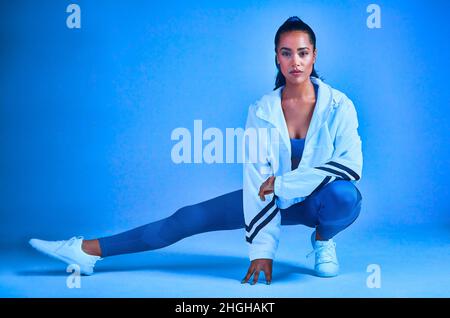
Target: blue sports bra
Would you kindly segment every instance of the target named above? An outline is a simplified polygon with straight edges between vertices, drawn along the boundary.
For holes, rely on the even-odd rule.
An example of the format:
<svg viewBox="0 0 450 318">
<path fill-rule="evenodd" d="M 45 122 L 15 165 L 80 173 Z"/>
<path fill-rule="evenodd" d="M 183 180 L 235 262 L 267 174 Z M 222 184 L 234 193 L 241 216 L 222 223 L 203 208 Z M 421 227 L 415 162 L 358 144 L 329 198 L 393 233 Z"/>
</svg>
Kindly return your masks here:
<svg viewBox="0 0 450 318">
<path fill-rule="evenodd" d="M 303 150 L 304 148 L 305 138 L 290 138 L 291 148 L 291 169 L 293 170 L 297 168 L 299 164 L 302 157 Z"/>
<path fill-rule="evenodd" d="M 291 154 L 292 152 L 291 159 L 291 169 L 293 170 L 297 168 L 301 160 L 304 147 L 305 141 L 306 138 L 290 138 L 291 148 Z M 319 88 L 317 84 L 314 84 L 314 88 L 316 97 L 317 99 L 318 94 L 318 90 Z"/>
</svg>

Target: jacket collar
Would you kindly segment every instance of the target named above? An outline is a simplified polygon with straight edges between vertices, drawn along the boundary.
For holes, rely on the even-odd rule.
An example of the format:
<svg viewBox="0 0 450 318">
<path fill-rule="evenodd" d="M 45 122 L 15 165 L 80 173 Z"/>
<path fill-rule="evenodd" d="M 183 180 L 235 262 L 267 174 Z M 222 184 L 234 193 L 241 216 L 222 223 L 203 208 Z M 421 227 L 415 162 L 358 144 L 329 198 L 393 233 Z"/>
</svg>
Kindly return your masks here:
<svg viewBox="0 0 450 318">
<path fill-rule="evenodd" d="M 290 150 L 290 143 L 289 134 L 281 103 L 281 93 L 285 86 L 282 86 L 266 95 L 259 101 L 257 110 L 256 111 L 256 115 L 260 118 L 269 122 L 276 127 L 281 135 L 281 138 Z M 318 85 L 318 91 L 316 99 L 316 103 L 306 137 L 305 144 L 306 146 L 312 135 L 314 135 L 326 121 L 331 110 L 334 104 L 331 87 L 323 82 L 319 78 L 313 77 L 309 77 L 313 83 Z"/>
</svg>

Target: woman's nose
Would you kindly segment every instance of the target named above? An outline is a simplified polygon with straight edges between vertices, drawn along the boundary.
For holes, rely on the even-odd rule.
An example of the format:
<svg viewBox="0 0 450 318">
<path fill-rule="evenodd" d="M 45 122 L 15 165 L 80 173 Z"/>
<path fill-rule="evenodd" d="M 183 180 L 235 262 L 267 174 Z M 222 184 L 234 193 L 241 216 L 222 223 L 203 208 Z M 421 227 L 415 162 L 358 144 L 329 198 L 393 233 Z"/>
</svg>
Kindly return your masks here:
<svg viewBox="0 0 450 318">
<path fill-rule="evenodd" d="M 296 53 L 293 57 L 293 66 L 296 66 L 300 65 L 300 58 Z"/>
</svg>

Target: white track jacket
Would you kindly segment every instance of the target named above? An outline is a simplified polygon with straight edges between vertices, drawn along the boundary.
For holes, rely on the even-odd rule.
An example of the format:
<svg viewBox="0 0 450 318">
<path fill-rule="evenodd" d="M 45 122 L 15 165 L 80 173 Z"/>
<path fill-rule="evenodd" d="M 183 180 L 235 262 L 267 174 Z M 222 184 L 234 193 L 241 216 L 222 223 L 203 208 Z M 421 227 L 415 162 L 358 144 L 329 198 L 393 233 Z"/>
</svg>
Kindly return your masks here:
<svg viewBox="0 0 450 318">
<path fill-rule="evenodd" d="M 311 77 L 311 81 L 319 86 L 315 107 L 307 133 L 302 157 L 297 169 L 291 171 L 291 155 L 290 138 L 281 105 L 281 92 L 284 86 L 265 95 L 249 107 L 246 125 L 246 133 L 249 128 L 260 130 L 264 127 L 268 133 L 259 140 L 258 149 L 262 154 L 263 159 L 252 162 L 244 159 L 243 170 L 243 204 L 245 220 L 246 240 L 249 247 L 249 254 L 250 260 L 265 258 L 273 259 L 278 246 L 280 231 L 281 219 L 279 211 L 301 201 L 327 184 L 336 180 L 347 180 L 357 185 L 362 175 L 363 158 L 362 153 L 362 143 L 357 130 L 358 122 L 356 110 L 351 100 L 343 93 L 331 87 L 315 77 Z M 265 196 L 265 201 L 261 200 L 258 194 L 261 184 L 271 176 L 276 176 L 274 189 L 274 193 Z M 244 143 L 244 152 L 246 156 L 256 148 L 248 143 Z"/>
</svg>

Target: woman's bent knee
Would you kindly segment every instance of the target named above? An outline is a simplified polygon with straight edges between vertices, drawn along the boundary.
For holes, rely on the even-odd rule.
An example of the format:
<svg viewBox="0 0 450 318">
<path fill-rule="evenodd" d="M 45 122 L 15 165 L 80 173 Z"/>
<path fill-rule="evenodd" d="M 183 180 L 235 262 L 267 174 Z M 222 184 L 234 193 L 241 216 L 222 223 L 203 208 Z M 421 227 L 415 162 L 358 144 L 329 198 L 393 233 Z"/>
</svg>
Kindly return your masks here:
<svg viewBox="0 0 450 318">
<path fill-rule="evenodd" d="M 332 201 L 336 205 L 347 208 L 352 208 L 358 205 L 362 199 L 362 196 L 357 188 L 352 182 L 344 180 L 339 180 L 331 183 L 322 189 L 327 199 Z"/>
<path fill-rule="evenodd" d="M 323 222 L 353 223 L 359 215 L 361 208 L 361 204 L 362 198 L 361 194 L 355 185 L 349 181 L 340 180 L 331 183 L 322 189 L 323 191 L 321 200 L 324 207 L 321 212 L 321 218 Z"/>
</svg>

